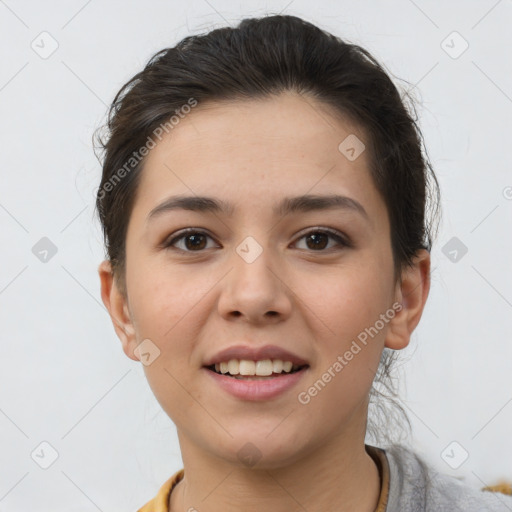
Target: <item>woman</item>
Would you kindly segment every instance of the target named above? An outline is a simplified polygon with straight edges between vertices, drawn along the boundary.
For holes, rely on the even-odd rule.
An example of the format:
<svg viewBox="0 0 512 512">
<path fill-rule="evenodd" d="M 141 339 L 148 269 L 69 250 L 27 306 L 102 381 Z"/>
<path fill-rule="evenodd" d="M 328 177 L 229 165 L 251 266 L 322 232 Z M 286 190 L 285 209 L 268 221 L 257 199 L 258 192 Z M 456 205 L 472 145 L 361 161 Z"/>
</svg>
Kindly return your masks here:
<svg viewBox="0 0 512 512">
<path fill-rule="evenodd" d="M 243 20 L 237 28 L 224 28 L 182 40 L 175 48 L 162 50 L 119 91 L 111 107 L 97 204 L 108 253 L 99 268 L 102 296 L 127 357 L 142 362 L 149 384 L 162 407 L 176 425 L 184 467 L 163 484 L 156 497 L 138 511 L 311 511 L 500 510 L 512 509 L 512 496 L 470 488 L 451 477 L 440 475 L 412 451 L 396 443 L 384 448 L 365 443 L 366 436 L 392 437 L 368 415 L 370 400 L 379 393 L 374 383 L 391 390 L 390 371 L 395 354 L 406 346 L 422 315 L 430 287 L 430 254 L 439 202 L 438 182 L 421 148 L 421 134 L 390 78 L 367 51 L 333 36 L 292 15 Z M 425 216 L 430 204 L 434 217 Z"/>
</svg>

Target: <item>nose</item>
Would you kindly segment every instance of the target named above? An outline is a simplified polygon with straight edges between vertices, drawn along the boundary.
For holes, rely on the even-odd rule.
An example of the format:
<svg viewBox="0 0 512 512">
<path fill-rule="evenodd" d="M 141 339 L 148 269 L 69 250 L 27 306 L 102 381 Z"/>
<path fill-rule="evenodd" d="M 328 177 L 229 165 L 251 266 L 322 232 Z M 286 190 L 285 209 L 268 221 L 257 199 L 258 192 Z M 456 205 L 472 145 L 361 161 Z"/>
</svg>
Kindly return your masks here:
<svg viewBox="0 0 512 512">
<path fill-rule="evenodd" d="M 290 316 L 292 307 L 292 298 L 293 294 L 284 280 L 285 276 L 274 255 L 270 249 L 260 247 L 256 258 L 254 252 L 254 246 L 241 244 L 230 259 L 229 263 L 231 270 L 221 282 L 222 288 L 218 304 L 219 313 L 226 319 L 231 321 L 238 318 L 254 324 L 279 323 Z M 251 257 L 246 256 L 252 251 Z M 245 251 L 249 246 L 249 251 Z"/>
</svg>

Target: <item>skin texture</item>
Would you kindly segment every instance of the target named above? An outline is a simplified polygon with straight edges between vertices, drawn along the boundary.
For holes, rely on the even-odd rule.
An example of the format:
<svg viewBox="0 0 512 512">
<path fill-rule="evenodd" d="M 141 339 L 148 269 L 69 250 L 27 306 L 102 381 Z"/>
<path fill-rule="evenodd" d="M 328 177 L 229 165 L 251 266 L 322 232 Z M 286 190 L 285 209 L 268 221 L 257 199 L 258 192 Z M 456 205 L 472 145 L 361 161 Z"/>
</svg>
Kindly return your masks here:
<svg viewBox="0 0 512 512">
<path fill-rule="evenodd" d="M 246 511 L 335 510 L 373 512 L 381 490 L 377 468 L 364 449 L 368 396 L 383 348 L 403 349 L 420 319 L 429 292 L 430 254 L 419 250 L 414 266 L 403 271 L 401 286 L 394 282 L 388 211 L 368 172 L 368 150 L 351 162 L 337 147 L 350 133 L 365 141 L 365 133 L 352 124 L 331 116 L 325 106 L 306 96 L 288 93 L 262 100 L 198 104 L 148 155 L 127 232 L 126 298 L 120 292 L 107 260 L 99 265 L 102 297 L 127 357 L 139 361 L 134 349 L 147 338 L 160 349 L 160 356 L 144 368 L 149 384 L 162 407 L 176 425 L 185 469 L 184 479 L 172 492 L 170 502 L 173 511 L 199 510 L 212 512 L 242 509 Z M 241 343 L 256 346 L 276 344 L 306 359 L 310 367 L 297 386 L 275 398 L 259 402 L 237 399 L 215 385 L 202 367 L 206 358 L 229 346 Z M 403 307 L 308 404 L 298 403 L 297 394 L 309 388 L 351 345 L 358 335 L 391 309 L 395 301 Z M 337 193 L 360 201 L 368 215 L 368 220 L 354 211 L 337 209 L 273 216 L 272 207 L 285 197 L 307 194 L 323 195 Z M 176 194 L 211 196 L 234 203 L 233 215 L 175 210 L 145 223 L 148 213 L 167 197 Z M 175 249 L 158 247 L 175 233 L 190 226 L 209 233 L 197 248 L 186 238 L 175 243 Z M 347 248 L 328 237 L 317 248 L 308 235 L 323 228 L 338 230 L 353 244 Z M 249 235 L 262 246 L 262 253 L 251 264 L 242 259 L 235 249 Z M 261 459 L 249 468 L 236 455 L 248 441 L 255 446 Z"/>
</svg>

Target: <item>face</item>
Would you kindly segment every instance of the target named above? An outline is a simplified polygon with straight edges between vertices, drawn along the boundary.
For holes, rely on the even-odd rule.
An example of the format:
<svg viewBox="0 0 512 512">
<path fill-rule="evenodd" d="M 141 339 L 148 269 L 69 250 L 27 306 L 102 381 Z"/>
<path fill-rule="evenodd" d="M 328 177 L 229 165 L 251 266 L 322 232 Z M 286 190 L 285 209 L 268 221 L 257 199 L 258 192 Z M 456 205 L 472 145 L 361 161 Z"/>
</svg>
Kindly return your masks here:
<svg viewBox="0 0 512 512">
<path fill-rule="evenodd" d="M 350 134 L 366 144 L 364 133 L 356 126 L 333 117 L 314 99 L 288 93 L 270 99 L 200 104 L 151 150 L 146 160 L 128 228 L 126 243 L 126 303 L 120 297 L 116 324 L 126 355 L 138 361 L 137 345 L 146 339 L 144 371 L 157 400 L 176 425 L 180 439 L 206 455 L 239 464 L 240 449 L 250 441 L 261 459 L 260 464 L 270 468 L 289 463 L 341 437 L 364 436 L 368 396 L 383 347 L 392 344 L 393 325 L 404 315 L 392 307 L 403 298 L 393 279 L 393 262 L 387 209 L 370 176 L 368 150 L 351 160 L 338 147 Z M 219 377 L 203 366 L 217 353 L 236 344 L 254 348 L 273 344 L 300 357 L 308 364 L 285 390 L 266 398 L 236 396 L 220 384 Z M 229 205 L 231 209 L 200 211 L 176 208 L 149 213 L 172 196 L 206 196 Z M 328 208 L 277 210 L 284 199 L 305 195 L 349 197 Z M 115 315 L 115 307 L 109 302 L 109 311 Z"/>
</svg>

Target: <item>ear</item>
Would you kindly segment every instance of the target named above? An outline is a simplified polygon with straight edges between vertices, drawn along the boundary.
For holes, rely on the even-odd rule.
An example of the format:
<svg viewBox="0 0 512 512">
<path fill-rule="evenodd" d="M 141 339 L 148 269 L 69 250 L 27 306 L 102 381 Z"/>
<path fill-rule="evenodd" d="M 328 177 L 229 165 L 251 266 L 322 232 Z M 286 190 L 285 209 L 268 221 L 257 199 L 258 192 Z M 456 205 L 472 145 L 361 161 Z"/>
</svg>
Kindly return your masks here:
<svg viewBox="0 0 512 512">
<path fill-rule="evenodd" d="M 396 301 L 402 304 L 402 308 L 389 323 L 389 327 L 385 342 L 385 347 L 396 350 L 405 348 L 409 343 L 411 335 L 418 324 L 423 312 L 430 288 L 430 253 L 425 249 L 421 249 L 417 253 L 413 261 L 413 265 L 407 268 L 402 271 L 402 284 L 398 283 L 395 298 Z"/>
<path fill-rule="evenodd" d="M 99 265 L 98 269 L 101 285 L 101 294 L 102 300 L 109 313 L 116 333 L 122 343 L 123 350 L 128 357 L 138 362 L 139 360 L 134 353 L 137 343 L 135 332 L 126 298 L 121 292 L 113 275 L 111 264 L 109 260 L 105 260 Z"/>
</svg>

